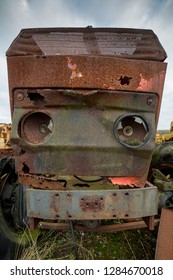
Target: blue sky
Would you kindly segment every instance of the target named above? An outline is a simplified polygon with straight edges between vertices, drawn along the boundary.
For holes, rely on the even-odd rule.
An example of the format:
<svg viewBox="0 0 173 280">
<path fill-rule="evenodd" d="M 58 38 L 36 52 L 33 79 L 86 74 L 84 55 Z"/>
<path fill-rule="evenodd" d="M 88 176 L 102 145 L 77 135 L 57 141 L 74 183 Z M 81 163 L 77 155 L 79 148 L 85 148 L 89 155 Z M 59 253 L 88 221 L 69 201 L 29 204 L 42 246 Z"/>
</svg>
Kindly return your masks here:
<svg viewBox="0 0 173 280">
<path fill-rule="evenodd" d="M 0 0 L 0 87 L 0 122 L 11 122 L 10 113 L 8 93 L 8 83 L 5 53 L 13 39 L 17 36 L 21 29 L 33 27 L 84 27 L 91 25 L 94 27 L 117 27 L 138 28 L 151 29 L 155 32 L 166 51 L 168 56 L 166 61 L 168 65 L 161 111 L 159 122 L 159 129 L 164 129 L 169 128 L 170 122 L 173 118 L 173 68 L 173 42 L 172 38 L 173 26 L 173 18 L 172 14 L 173 6 L 173 0 L 14 0 Z"/>
</svg>

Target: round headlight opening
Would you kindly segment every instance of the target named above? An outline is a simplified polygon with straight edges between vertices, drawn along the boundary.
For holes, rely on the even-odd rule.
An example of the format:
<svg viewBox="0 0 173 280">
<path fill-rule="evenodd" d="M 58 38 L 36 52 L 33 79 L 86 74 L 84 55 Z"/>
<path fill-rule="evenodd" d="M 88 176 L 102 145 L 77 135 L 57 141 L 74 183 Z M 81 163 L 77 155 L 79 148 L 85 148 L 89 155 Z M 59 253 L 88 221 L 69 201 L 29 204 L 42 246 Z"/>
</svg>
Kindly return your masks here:
<svg viewBox="0 0 173 280">
<path fill-rule="evenodd" d="M 114 133 L 115 137 L 118 141 L 118 142 L 127 147 L 134 148 L 140 147 L 141 146 L 145 144 L 148 139 L 149 131 L 149 129 L 147 123 L 144 118 L 139 115 L 126 115 L 117 119 L 114 125 Z"/>
<path fill-rule="evenodd" d="M 53 127 L 53 123 L 51 118 L 48 114 L 41 112 L 33 112 L 35 113 L 30 113 L 24 116 L 21 120 L 18 131 L 19 131 L 19 136 L 28 142 L 35 144 L 41 143 L 45 141 L 45 140 L 52 132 Z"/>
</svg>

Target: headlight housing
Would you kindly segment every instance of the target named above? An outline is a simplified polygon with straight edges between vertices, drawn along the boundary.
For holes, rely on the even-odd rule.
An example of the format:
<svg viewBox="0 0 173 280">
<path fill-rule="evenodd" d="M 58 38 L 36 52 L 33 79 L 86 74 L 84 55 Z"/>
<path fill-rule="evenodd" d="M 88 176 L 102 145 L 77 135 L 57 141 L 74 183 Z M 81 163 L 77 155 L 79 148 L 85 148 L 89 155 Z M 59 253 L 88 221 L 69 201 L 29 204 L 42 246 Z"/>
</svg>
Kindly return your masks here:
<svg viewBox="0 0 173 280">
<path fill-rule="evenodd" d="M 24 139 L 26 141 L 33 144 L 38 144 L 44 142 L 47 137 L 52 133 L 53 127 L 53 122 L 51 118 L 48 114 L 41 112 L 33 112 L 24 116 L 21 120 L 19 124 L 18 132 L 20 137 Z"/>
<path fill-rule="evenodd" d="M 115 137 L 119 143 L 129 148 L 135 149 L 140 147 L 144 145 L 147 141 L 149 137 L 149 127 L 145 119 L 141 115 L 135 114 L 129 114 L 120 117 L 115 121 L 113 130 Z"/>
</svg>

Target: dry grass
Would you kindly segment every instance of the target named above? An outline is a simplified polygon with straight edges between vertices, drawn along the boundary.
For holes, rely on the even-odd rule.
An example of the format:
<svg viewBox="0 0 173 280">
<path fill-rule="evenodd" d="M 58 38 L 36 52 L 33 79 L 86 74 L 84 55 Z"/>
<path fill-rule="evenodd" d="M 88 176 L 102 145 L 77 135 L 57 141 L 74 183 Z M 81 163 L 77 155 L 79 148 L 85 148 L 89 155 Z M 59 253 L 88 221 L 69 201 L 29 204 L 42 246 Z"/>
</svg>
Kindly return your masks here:
<svg viewBox="0 0 173 280">
<path fill-rule="evenodd" d="M 98 259 L 107 260 L 111 259 L 113 260 L 130 259 L 134 259 L 138 260 L 143 259 L 154 259 L 155 248 L 156 242 L 156 235 L 158 234 L 152 232 L 147 229 L 133 230 L 125 231 L 114 233 L 95 233 L 75 232 L 75 241 L 72 237 L 70 232 L 63 233 L 59 233 L 55 231 L 41 231 L 39 235 L 37 231 L 35 234 L 28 232 L 28 237 L 30 241 L 28 247 L 22 248 L 19 246 L 16 251 L 16 259 L 21 260 L 44 260 L 49 259 L 64 260 L 75 260 L 73 259 L 90 260 Z"/>
<path fill-rule="evenodd" d="M 21 249 L 19 246 L 17 250 L 16 251 L 16 258 L 19 260 L 39 260 L 54 259 L 58 260 L 69 259 L 75 259 L 78 257 L 75 255 L 74 244 L 69 233 L 57 233 L 54 231 L 43 231 L 39 237 L 34 239 L 33 238 L 30 234 L 30 241 L 29 246 L 26 247 Z M 78 255 L 79 255 L 81 259 L 93 259 L 92 253 L 87 249 L 85 248 L 81 237 L 81 239 L 76 241 L 76 246 L 78 251 Z"/>
</svg>

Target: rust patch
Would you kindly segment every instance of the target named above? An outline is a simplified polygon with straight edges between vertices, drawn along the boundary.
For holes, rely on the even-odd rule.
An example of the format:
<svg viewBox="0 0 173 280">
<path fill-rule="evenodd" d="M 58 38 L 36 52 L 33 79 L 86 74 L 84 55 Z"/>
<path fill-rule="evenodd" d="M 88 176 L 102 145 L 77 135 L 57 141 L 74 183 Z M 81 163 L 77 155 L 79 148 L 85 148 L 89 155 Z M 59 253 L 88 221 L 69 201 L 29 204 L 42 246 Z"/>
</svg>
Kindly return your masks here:
<svg viewBox="0 0 173 280">
<path fill-rule="evenodd" d="M 144 186 L 146 182 L 146 180 L 145 175 L 142 179 L 142 177 L 138 178 L 137 176 L 132 177 L 128 176 L 130 177 L 109 177 L 109 179 L 112 183 L 113 184 L 123 186 L 128 186 L 132 187 L 139 186 Z"/>
<path fill-rule="evenodd" d="M 64 189 L 66 185 L 66 181 L 64 180 L 58 180 L 54 178 L 47 178 L 43 176 L 19 173 L 19 180 L 21 184 L 26 185 L 32 187 L 36 189 L 47 189 L 52 190 L 50 189 L 57 190 L 64 190 Z"/>
<path fill-rule="evenodd" d="M 13 156 L 13 152 L 12 149 L 0 149 L 0 157 L 7 156 Z"/>
<path fill-rule="evenodd" d="M 126 58 L 131 58 L 144 60 L 154 60 L 163 61 L 166 57 L 166 53 L 162 47 L 157 37 L 152 30 L 148 30 L 124 28 L 93 28 L 89 26 L 86 28 L 45 28 L 23 29 L 20 33 L 16 40 L 14 40 L 7 52 L 7 56 L 13 56 L 34 55 L 38 57 L 49 55 L 69 55 L 71 56 L 76 54 L 89 55 L 97 55 L 114 56 Z"/>
<path fill-rule="evenodd" d="M 157 260 L 173 260 L 173 210 L 171 209 L 162 208 L 161 216 L 160 221 L 159 229 L 158 233 L 155 258 Z"/>
<path fill-rule="evenodd" d="M 166 69 L 166 63 L 161 62 L 166 58 L 166 54 L 157 37 L 151 30 L 118 29 L 94 28 L 73 28 L 37 29 L 23 30 L 7 51 L 7 55 L 11 109 L 13 117 L 12 146 L 15 153 L 16 165 L 16 171 L 21 174 L 38 174 L 90 176 L 99 176 L 111 178 L 113 184 L 144 187 L 147 178 L 148 168 L 155 143 L 154 139 L 162 96 L 164 80 Z M 28 43 L 31 49 L 28 55 Z M 128 121 L 124 127 L 123 120 Z M 133 114 L 133 122 L 129 121 Z M 38 187 L 37 183 L 31 182 Z M 94 207 L 91 201 L 91 207 Z"/>
<path fill-rule="evenodd" d="M 95 212 L 100 211 L 104 209 L 104 198 L 102 197 L 98 198 L 100 197 L 94 199 L 93 197 L 82 197 L 80 200 L 80 206 L 83 211 L 93 211 Z"/>
<path fill-rule="evenodd" d="M 71 81 L 72 80 L 76 78 L 81 78 L 82 76 L 81 72 L 79 72 L 79 70 L 77 68 L 77 64 L 72 61 L 74 60 L 70 57 L 67 57 L 68 68 L 72 71 L 70 78 L 70 83 Z"/>
<path fill-rule="evenodd" d="M 105 225 L 101 225 L 97 227 L 93 228 L 89 228 L 81 225 L 74 225 L 75 230 L 87 232 L 99 232 L 112 233 L 120 231 L 136 229 L 142 228 L 146 228 L 147 226 L 145 222 L 141 220 L 133 220 L 135 221 L 124 222 L 122 221 L 121 223 L 117 224 Z M 41 229 L 45 229 L 61 231 L 69 231 L 70 229 L 69 223 L 62 223 L 48 222 L 42 221 L 38 224 Z M 159 222 L 159 219 L 155 219 L 154 222 L 154 226 L 158 226 Z"/>
</svg>

